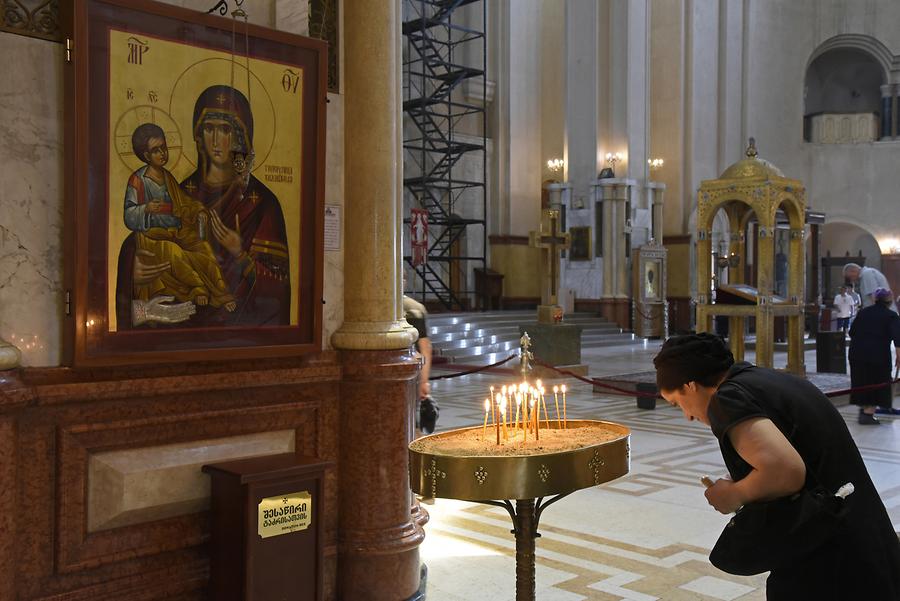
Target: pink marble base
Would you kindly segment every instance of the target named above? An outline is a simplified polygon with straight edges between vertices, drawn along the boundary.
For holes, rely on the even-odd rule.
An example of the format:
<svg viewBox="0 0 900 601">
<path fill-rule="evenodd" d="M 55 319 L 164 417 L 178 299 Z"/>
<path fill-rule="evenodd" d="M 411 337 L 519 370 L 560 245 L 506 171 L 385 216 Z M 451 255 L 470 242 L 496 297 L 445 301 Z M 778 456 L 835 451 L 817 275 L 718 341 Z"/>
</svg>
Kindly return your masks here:
<svg viewBox="0 0 900 601">
<path fill-rule="evenodd" d="M 425 536 L 421 526 L 412 516 L 408 474 L 409 412 L 416 385 L 418 363 L 406 351 L 342 351 L 344 376 L 341 387 L 339 501 L 339 548 L 338 599 L 358 601 L 396 601 L 412 597 L 419 588 L 419 560 L 418 547 Z"/>
</svg>

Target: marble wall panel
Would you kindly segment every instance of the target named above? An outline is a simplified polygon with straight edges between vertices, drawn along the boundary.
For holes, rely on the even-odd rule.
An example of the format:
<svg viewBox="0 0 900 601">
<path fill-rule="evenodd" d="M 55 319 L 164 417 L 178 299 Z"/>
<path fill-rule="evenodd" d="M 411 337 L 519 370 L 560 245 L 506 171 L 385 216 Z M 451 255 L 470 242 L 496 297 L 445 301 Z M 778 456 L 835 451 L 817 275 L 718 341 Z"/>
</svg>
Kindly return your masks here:
<svg viewBox="0 0 900 601">
<path fill-rule="evenodd" d="M 63 179 L 63 48 L 58 44 L 0 32 L 0 54 L 6 63 L 20 66 L 7 72 L 0 104 L 0 336 L 18 346 L 22 352 L 22 364 L 28 366 L 52 366 L 61 364 L 63 318 L 63 198 L 65 186 Z M 343 204 L 343 123 L 342 96 L 329 94 L 327 127 L 326 203 Z M 308 3 L 283 0 L 246 0 L 243 5 L 251 23 L 269 27 L 275 26 L 304 36 L 308 31 Z M 323 339 L 328 347 L 331 333 L 343 322 L 343 255 L 343 251 L 328 253 L 325 261 L 325 307 Z M 200 5 L 189 0 L 168 0 L 169 4 L 205 11 L 217 4 L 213 0 Z M 227 0 L 227 11 L 234 10 L 234 0 Z"/>
<path fill-rule="evenodd" d="M 53 365 L 59 362 L 61 350 L 62 308 L 62 283 L 63 171 L 62 85 L 63 51 L 59 44 L 0 32 L 0 55 L 6 65 L 18 65 L 13 69 L 6 69 L 0 104 L 0 336 L 22 349 L 22 363 L 26 365 Z"/>
<path fill-rule="evenodd" d="M 291 430 L 278 431 L 217 439 L 91 454 L 88 460 L 88 479 L 87 530 L 91 532 L 198 512 L 209 508 L 210 492 L 209 477 L 201 472 L 202 465 L 224 461 L 293 451 L 295 447 L 295 432 Z"/>
<path fill-rule="evenodd" d="M 325 204 L 344 206 L 344 95 L 329 93 L 327 108 Z M 331 337 L 344 321 L 344 262 L 345 226 L 346 210 L 341 210 L 341 246 L 339 250 L 325 251 L 323 296 L 325 303 L 323 307 L 323 348 L 331 348 Z"/>
</svg>

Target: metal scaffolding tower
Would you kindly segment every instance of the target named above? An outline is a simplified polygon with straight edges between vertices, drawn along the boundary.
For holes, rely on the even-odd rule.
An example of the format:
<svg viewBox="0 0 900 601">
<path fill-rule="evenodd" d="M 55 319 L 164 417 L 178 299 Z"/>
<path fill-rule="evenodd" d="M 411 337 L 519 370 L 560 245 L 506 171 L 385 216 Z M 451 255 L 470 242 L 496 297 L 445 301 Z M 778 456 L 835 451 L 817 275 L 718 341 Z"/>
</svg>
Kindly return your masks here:
<svg viewBox="0 0 900 601">
<path fill-rule="evenodd" d="M 412 254 L 403 257 L 419 277 L 422 301 L 436 300 L 447 310 L 467 309 L 472 295 L 473 267 L 485 267 L 486 245 L 486 112 L 483 103 L 471 103 L 461 89 L 465 81 L 486 87 L 486 43 L 484 29 L 486 21 L 486 3 L 481 0 L 405 0 L 402 30 L 405 39 L 404 66 L 404 184 L 407 207 L 424 209 L 428 216 L 427 261 L 414 266 Z M 454 13 L 463 6 L 481 3 L 481 27 L 473 27 Z M 461 125 L 478 133 L 463 134 L 459 130 Z M 480 170 L 471 168 L 480 157 Z M 475 14 L 468 8 L 469 21 Z"/>
</svg>

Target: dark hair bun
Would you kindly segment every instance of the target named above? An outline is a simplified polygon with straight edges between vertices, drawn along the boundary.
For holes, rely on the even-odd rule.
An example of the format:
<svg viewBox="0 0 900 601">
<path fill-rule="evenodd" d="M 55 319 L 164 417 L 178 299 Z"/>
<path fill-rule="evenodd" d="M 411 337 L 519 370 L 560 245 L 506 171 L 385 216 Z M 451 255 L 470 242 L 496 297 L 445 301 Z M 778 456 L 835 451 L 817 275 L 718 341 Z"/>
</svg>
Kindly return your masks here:
<svg viewBox="0 0 900 601">
<path fill-rule="evenodd" d="M 654 358 L 654 365 L 657 370 L 657 385 L 662 390 L 674 390 L 691 381 L 696 381 L 706 386 L 711 386 L 734 362 L 733 355 L 720 337 L 708 332 L 669 338 L 664 344 L 661 351 Z"/>
</svg>

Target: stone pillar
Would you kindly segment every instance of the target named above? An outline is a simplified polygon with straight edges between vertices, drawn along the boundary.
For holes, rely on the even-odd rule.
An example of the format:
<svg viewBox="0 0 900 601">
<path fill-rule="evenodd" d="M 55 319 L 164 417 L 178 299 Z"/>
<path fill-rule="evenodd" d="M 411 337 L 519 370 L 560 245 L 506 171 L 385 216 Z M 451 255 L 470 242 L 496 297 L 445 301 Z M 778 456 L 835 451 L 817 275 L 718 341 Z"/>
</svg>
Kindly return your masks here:
<svg viewBox="0 0 900 601">
<path fill-rule="evenodd" d="M 631 191 L 627 185 L 617 186 L 615 225 L 615 261 L 616 276 L 615 295 L 617 299 L 627 299 L 628 281 L 628 238 L 626 234 L 626 226 L 630 216 L 627 203 Z"/>
<path fill-rule="evenodd" d="M 651 237 L 657 244 L 662 245 L 663 241 L 663 219 L 664 193 L 667 185 L 661 182 L 648 181 L 647 186 L 650 195 L 652 216 L 651 219 L 652 226 L 651 231 Z"/>
<path fill-rule="evenodd" d="M 347 601 L 393 601 L 411 599 L 419 589 L 419 545 L 425 534 L 411 517 L 408 475 L 408 419 L 415 393 L 418 364 L 408 351 L 416 335 L 401 316 L 400 256 L 402 191 L 401 63 L 400 0 L 370 0 L 366 2 L 347 2 L 344 8 L 345 129 L 346 219 L 344 322 L 332 337 L 333 346 L 343 352 L 344 377 L 341 386 L 339 485 L 338 598 Z"/>
<path fill-rule="evenodd" d="M 614 237 L 615 233 L 614 222 L 614 202 L 612 190 L 609 186 L 604 186 L 598 183 L 597 187 L 600 194 L 598 195 L 602 200 L 602 236 L 603 272 L 602 276 L 603 284 L 601 298 L 614 298 L 615 271 L 614 262 Z"/>
<path fill-rule="evenodd" d="M 890 84 L 880 85 L 882 97 L 882 103 L 881 126 L 880 139 L 891 139 L 892 135 L 892 123 L 893 117 L 892 113 L 894 92 L 894 85 Z"/>
<path fill-rule="evenodd" d="M 626 256 L 626 221 L 629 217 L 626 213 L 626 203 L 636 183 L 633 179 L 608 178 L 597 180 L 597 185 L 601 189 L 603 198 L 603 240 L 604 246 L 603 269 L 603 293 L 601 297 L 601 314 L 626 329 L 630 327 L 630 303 L 627 295 L 629 270 L 628 260 Z"/>
<path fill-rule="evenodd" d="M 573 185 L 573 198 L 577 199 L 589 196 L 591 184 L 595 181 L 598 171 L 598 126 L 599 104 L 598 66 L 600 51 L 598 24 L 599 2 L 566 2 L 565 7 L 565 48 L 566 52 L 565 71 L 565 137 L 566 179 Z"/>
<path fill-rule="evenodd" d="M 19 517 L 15 513 L 17 468 L 16 443 L 16 431 L 14 419 L 7 415 L 0 414 L 0 599 L 15 599 L 16 545 L 16 522 Z M 0 405 L 4 404 L 0 398 Z"/>
</svg>

